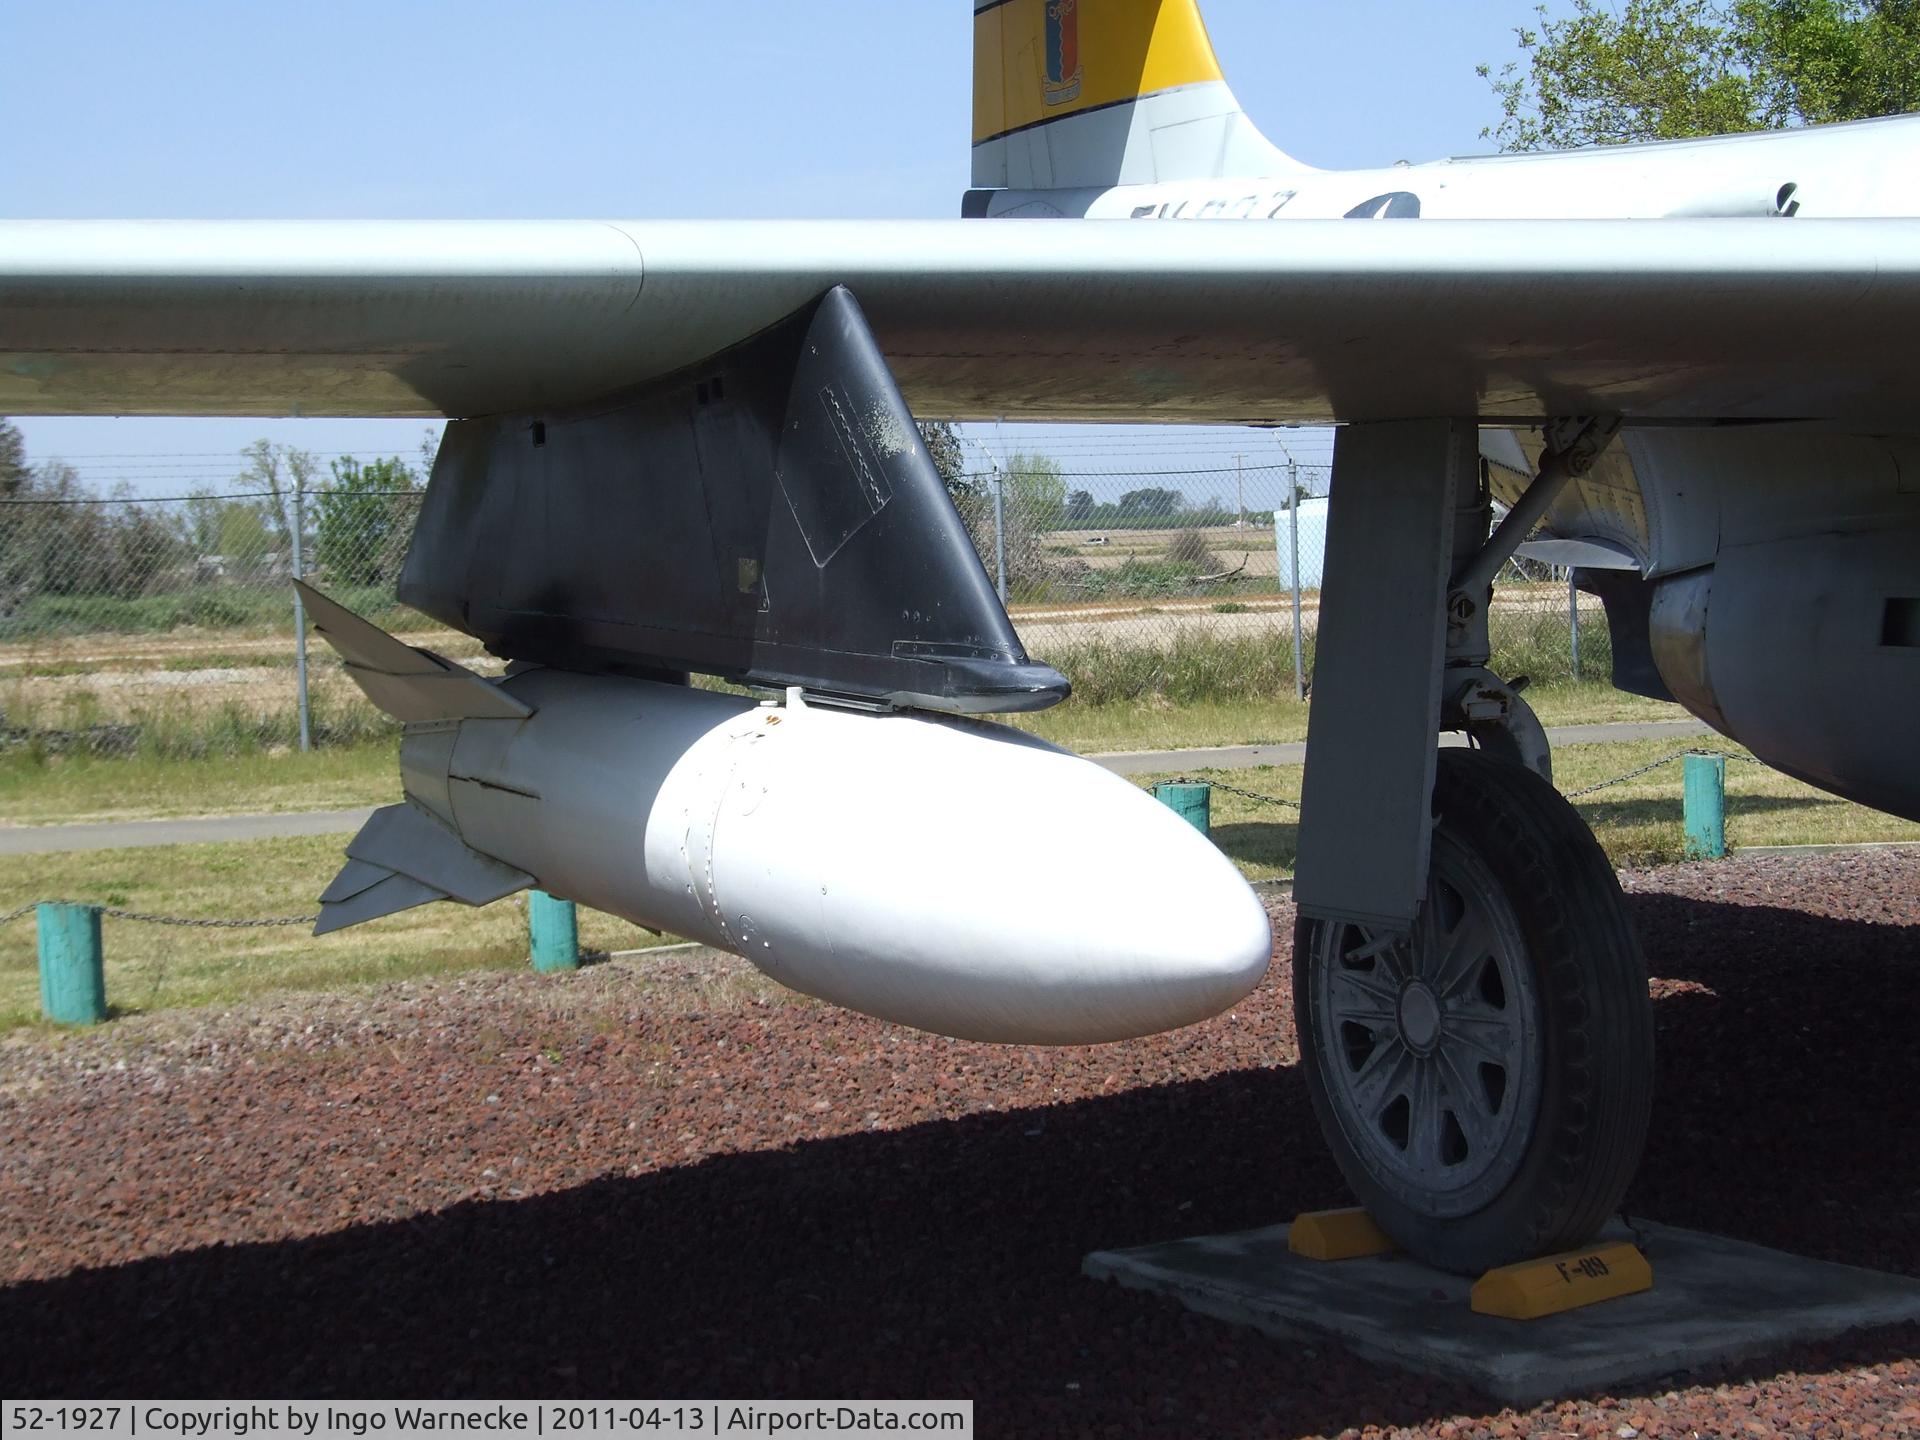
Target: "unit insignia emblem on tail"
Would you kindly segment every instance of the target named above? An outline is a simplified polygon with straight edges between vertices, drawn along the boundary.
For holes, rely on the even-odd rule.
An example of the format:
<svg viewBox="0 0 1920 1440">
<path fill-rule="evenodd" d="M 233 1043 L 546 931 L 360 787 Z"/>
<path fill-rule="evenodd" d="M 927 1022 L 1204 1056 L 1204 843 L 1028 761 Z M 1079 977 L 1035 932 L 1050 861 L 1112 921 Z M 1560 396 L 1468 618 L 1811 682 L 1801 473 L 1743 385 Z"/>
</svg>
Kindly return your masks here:
<svg viewBox="0 0 1920 1440">
<path fill-rule="evenodd" d="M 1080 97 L 1084 70 L 1079 43 L 1079 0 L 1048 0 L 1046 7 L 1046 68 L 1045 101 L 1050 106 L 1068 103 Z"/>
</svg>

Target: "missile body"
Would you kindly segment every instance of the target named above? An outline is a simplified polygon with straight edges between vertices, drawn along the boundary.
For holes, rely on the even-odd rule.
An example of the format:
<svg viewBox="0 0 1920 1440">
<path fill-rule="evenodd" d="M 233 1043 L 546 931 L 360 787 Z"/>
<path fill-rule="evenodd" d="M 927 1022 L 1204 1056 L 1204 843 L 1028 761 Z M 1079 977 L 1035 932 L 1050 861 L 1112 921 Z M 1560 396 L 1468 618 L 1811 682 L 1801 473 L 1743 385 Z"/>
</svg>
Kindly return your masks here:
<svg viewBox="0 0 1920 1440">
<path fill-rule="evenodd" d="M 528 711 L 410 724 L 401 759 L 408 798 L 501 875 L 498 894 L 527 883 L 647 926 L 740 954 L 783 985 L 872 1015 L 963 1039 L 1040 1044 L 1090 1044 L 1162 1031 L 1220 1014 L 1258 984 L 1271 954 L 1270 924 L 1258 898 L 1210 841 L 1136 787 L 1071 753 L 994 723 L 913 713 L 863 714 L 790 699 L 783 705 L 634 679 L 536 668 L 497 686 Z M 360 883 L 381 866 L 410 877 L 430 868 L 418 855 L 436 842 L 423 815 L 401 816 L 422 829 L 404 844 L 414 858 L 369 852 Z"/>
</svg>

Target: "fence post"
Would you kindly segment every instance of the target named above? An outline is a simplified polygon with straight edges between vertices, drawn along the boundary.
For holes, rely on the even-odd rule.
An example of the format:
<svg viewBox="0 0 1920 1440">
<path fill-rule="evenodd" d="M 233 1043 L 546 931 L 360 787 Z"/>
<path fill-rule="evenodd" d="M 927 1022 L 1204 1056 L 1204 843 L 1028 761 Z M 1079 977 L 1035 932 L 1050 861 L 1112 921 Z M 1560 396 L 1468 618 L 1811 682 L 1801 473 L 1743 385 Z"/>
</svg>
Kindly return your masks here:
<svg viewBox="0 0 1920 1440">
<path fill-rule="evenodd" d="M 1284 588 L 1288 585 L 1288 567 L 1286 554 L 1283 546 L 1282 511 L 1276 509 L 1272 514 L 1273 537 L 1276 560 L 1276 586 Z"/>
<path fill-rule="evenodd" d="M 1578 610 L 1578 594 L 1573 570 L 1569 568 L 1568 581 L 1571 651 L 1571 665 L 1573 678 L 1578 680 L 1581 674 L 1580 651 L 1580 626 Z"/>
<path fill-rule="evenodd" d="M 1289 507 L 1291 547 L 1291 581 L 1294 675 L 1297 702 L 1305 703 L 1306 685 L 1304 675 L 1303 642 L 1301 631 L 1302 609 L 1298 512 L 1300 500 L 1297 478 L 1297 463 L 1290 458 L 1288 466 L 1289 486 Z"/>
<path fill-rule="evenodd" d="M 528 908 L 531 961 L 534 971 L 545 974 L 579 969 L 577 912 L 574 902 L 557 898 L 537 889 L 529 892 Z"/>
<path fill-rule="evenodd" d="M 294 617 L 296 633 L 297 695 L 300 750 L 304 753 L 311 750 L 311 734 L 306 623 L 303 601 L 297 588 L 294 593 Z M 292 492 L 292 569 L 295 580 L 304 579 L 303 556 L 304 509 L 302 488 L 297 479 Z"/>
<path fill-rule="evenodd" d="M 1008 600 L 1008 592 L 1006 568 L 1005 521 L 1005 489 L 1004 474 L 996 463 L 994 473 L 995 486 L 994 501 L 994 519 L 997 587 L 998 596 L 1004 608 Z"/>
<path fill-rule="evenodd" d="M 1158 783 L 1152 788 L 1154 796 L 1204 835 L 1210 834 L 1210 785 L 1183 783 Z"/>
<path fill-rule="evenodd" d="M 46 1018 L 60 1024 L 87 1025 L 100 1023 L 108 1019 L 101 938 L 101 911 L 97 906 L 42 902 L 36 909 L 42 1011 Z"/>
<path fill-rule="evenodd" d="M 1724 780 L 1726 771 L 1726 757 L 1718 754 L 1688 754 L 1684 759 L 1684 810 L 1685 852 L 1689 859 L 1720 859 L 1726 856 Z"/>
</svg>

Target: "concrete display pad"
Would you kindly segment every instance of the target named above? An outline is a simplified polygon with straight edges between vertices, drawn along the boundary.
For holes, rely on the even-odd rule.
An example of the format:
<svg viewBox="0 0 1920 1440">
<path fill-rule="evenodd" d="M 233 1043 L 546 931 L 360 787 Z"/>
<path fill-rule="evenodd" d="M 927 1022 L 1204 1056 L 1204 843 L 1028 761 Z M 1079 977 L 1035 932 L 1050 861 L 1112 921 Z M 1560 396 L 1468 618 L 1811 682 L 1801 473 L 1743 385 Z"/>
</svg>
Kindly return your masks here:
<svg viewBox="0 0 1920 1440">
<path fill-rule="evenodd" d="M 1332 1262 L 1309 1261 L 1288 1253 L 1288 1226 L 1093 1253 L 1082 1264 L 1086 1275 L 1170 1296 L 1195 1311 L 1283 1338 L 1330 1338 L 1359 1354 L 1420 1373 L 1463 1382 L 1502 1402 L 1523 1406 L 1767 1353 L 1798 1341 L 1823 1339 L 1856 1329 L 1920 1320 L 1920 1281 L 1813 1260 L 1697 1232 L 1636 1221 L 1633 1231 L 1610 1225 L 1597 1243 L 1636 1239 L 1653 1268 L 1654 1290 L 1531 1322 L 1479 1316 L 1469 1309 L 1470 1280 L 1437 1272 L 1400 1255 Z"/>
</svg>

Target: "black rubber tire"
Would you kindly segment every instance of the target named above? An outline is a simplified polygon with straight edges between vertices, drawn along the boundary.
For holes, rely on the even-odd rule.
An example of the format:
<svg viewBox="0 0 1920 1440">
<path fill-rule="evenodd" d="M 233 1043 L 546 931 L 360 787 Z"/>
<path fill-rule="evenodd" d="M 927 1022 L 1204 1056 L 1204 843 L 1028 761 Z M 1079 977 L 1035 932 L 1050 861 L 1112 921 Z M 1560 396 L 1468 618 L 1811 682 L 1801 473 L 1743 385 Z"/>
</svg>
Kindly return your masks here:
<svg viewBox="0 0 1920 1440">
<path fill-rule="evenodd" d="M 1302 1059 L 1317 1120 L 1348 1185 L 1383 1230 L 1411 1255 L 1437 1268 L 1467 1275 L 1582 1245 L 1617 1209 L 1638 1167 L 1650 1118 L 1653 1083 L 1653 1021 L 1644 960 L 1628 920 L 1617 878 L 1598 842 L 1570 804 L 1543 780 L 1518 764 L 1470 750 L 1448 750 L 1439 753 L 1434 805 L 1439 830 L 1475 853 L 1491 871 L 1515 914 L 1538 987 L 1544 1068 L 1536 1120 L 1520 1168 L 1493 1200 L 1471 1214 L 1442 1220 L 1425 1214 L 1374 1181 L 1365 1160 L 1346 1138 L 1328 1100 L 1325 1064 L 1314 1023 L 1319 922 L 1298 920 L 1294 939 L 1294 1011 Z"/>
</svg>

